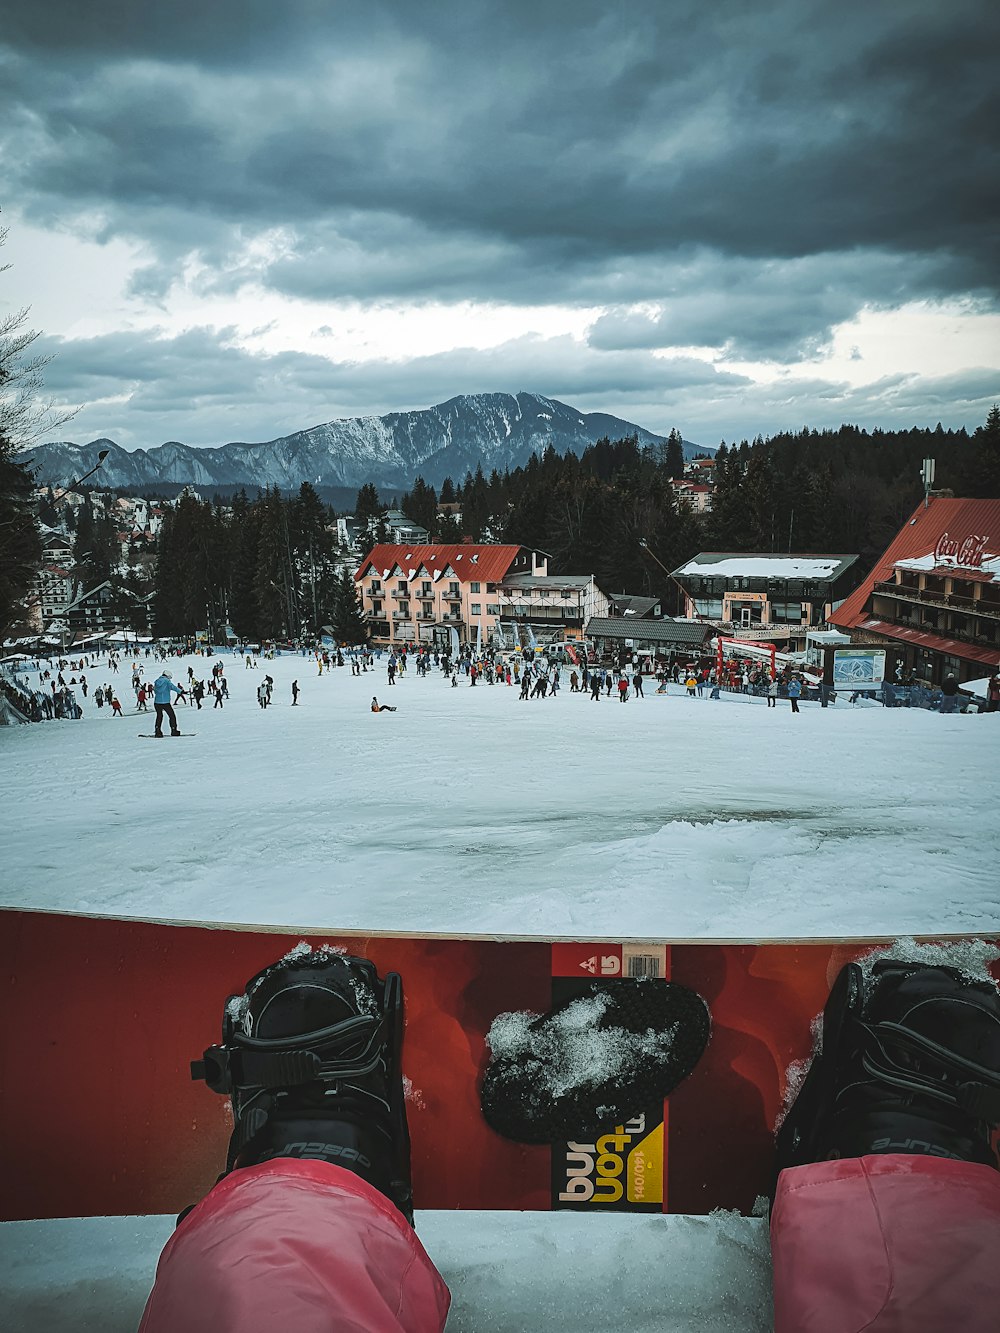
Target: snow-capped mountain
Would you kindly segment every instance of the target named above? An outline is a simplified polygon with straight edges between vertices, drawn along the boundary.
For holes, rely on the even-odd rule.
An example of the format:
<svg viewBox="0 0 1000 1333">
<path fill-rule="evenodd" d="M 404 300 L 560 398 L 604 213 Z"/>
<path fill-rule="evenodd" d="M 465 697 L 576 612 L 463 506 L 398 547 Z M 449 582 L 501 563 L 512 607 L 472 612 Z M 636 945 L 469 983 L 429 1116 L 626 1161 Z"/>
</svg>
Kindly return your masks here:
<svg viewBox="0 0 1000 1333">
<path fill-rule="evenodd" d="M 480 464 L 485 472 L 518 467 L 551 445 L 558 453 L 579 452 L 605 435 L 613 440 L 636 434 L 641 445 L 655 444 L 663 437 L 605 413 L 583 413 L 559 401 L 524 392 L 458 396 L 432 408 L 375 416 L 339 419 L 268 442 L 197 448 L 174 442 L 130 453 L 105 438 L 82 445 L 61 441 L 32 449 L 33 469 L 41 484 L 66 485 L 95 466 L 102 448 L 109 454 L 92 484 L 123 490 L 148 490 L 164 484 L 227 488 L 277 485 L 287 493 L 307 481 L 318 487 L 357 487 L 370 481 L 383 490 L 408 488 L 418 475 L 437 487 L 449 475 L 458 483 Z M 686 457 L 698 452 L 697 446 L 685 444 Z"/>
</svg>

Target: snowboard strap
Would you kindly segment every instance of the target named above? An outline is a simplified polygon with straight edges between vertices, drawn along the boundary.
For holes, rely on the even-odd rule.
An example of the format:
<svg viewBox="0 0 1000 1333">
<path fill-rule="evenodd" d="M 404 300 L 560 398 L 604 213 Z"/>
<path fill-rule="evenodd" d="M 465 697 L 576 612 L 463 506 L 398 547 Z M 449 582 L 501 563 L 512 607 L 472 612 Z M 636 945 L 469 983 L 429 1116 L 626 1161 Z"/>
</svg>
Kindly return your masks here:
<svg viewBox="0 0 1000 1333">
<path fill-rule="evenodd" d="M 205 1082 L 213 1092 L 225 1094 L 236 1088 L 281 1088 L 298 1086 L 317 1081 L 338 1081 L 342 1079 L 362 1077 L 375 1069 L 381 1057 L 386 1031 L 384 1017 L 356 1016 L 311 1033 L 297 1034 L 292 1045 L 286 1038 L 260 1039 L 234 1031 L 229 1042 L 207 1048 L 201 1060 L 191 1062 L 191 1080 Z M 349 1048 L 353 1053 L 349 1056 L 329 1056 L 330 1046 L 342 1051 Z"/>
<path fill-rule="evenodd" d="M 864 1070 L 878 1080 L 909 1094 L 923 1096 L 958 1108 L 993 1125 L 1000 1124 L 1000 1076 L 997 1072 L 966 1058 L 902 1024 L 884 1021 L 874 1024 L 858 1023 L 865 1036 L 861 1062 Z M 938 1073 L 934 1074 L 899 1062 L 894 1051 L 932 1061 Z"/>
</svg>

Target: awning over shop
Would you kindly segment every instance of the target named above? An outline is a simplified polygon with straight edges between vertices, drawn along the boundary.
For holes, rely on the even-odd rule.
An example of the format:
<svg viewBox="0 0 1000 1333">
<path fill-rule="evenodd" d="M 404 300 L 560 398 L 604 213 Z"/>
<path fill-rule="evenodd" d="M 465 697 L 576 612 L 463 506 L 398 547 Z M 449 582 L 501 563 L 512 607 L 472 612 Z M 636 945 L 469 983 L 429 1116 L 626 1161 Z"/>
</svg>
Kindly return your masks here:
<svg viewBox="0 0 1000 1333">
<path fill-rule="evenodd" d="M 635 644 L 647 643 L 666 650 L 700 648 L 719 633 L 717 628 L 709 624 L 691 620 L 649 620 L 630 616 L 617 618 L 605 617 L 592 617 L 587 624 L 586 634 L 589 639 L 603 639 L 623 643 L 628 640 Z"/>
<path fill-rule="evenodd" d="M 1000 649 L 973 645 L 961 641 L 943 637 L 915 628 L 895 624 L 876 619 L 867 619 L 857 626 L 857 630 L 874 633 L 891 639 L 904 641 L 926 649 L 954 656 L 967 661 L 974 661 L 993 666 L 1000 662 Z"/>
</svg>

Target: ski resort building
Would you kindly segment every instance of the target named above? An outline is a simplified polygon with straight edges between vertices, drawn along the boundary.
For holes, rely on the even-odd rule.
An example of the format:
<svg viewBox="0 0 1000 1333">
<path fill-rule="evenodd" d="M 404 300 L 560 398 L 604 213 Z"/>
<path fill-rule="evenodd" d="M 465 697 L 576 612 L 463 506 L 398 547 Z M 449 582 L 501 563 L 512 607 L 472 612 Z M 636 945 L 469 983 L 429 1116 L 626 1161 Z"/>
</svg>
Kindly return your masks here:
<svg viewBox="0 0 1000 1333">
<path fill-rule="evenodd" d="M 857 555 L 822 554 L 725 553 L 703 552 L 673 571 L 672 576 L 685 594 L 684 617 L 706 623 L 723 635 L 774 643 L 790 651 L 804 648 L 808 629 L 828 623 L 834 610 L 857 585 Z"/>
<path fill-rule="evenodd" d="M 425 643 L 453 649 L 457 644 L 508 647 L 584 643 L 587 623 L 609 613 L 610 599 L 596 584 L 592 575 L 549 575 L 546 554 L 518 545 L 466 544 L 377 545 L 359 567 L 356 578 L 372 642 L 386 647 Z"/>
<path fill-rule="evenodd" d="M 501 585 L 508 574 L 535 576 L 547 573 L 546 556 L 517 545 L 464 544 L 378 544 L 362 562 L 355 576 L 373 644 L 389 647 L 426 643 L 454 649 L 456 644 L 486 644 L 497 638 L 501 614 Z"/>
<path fill-rule="evenodd" d="M 991 674 L 1000 662 L 1000 501 L 932 497 L 919 505 L 863 583 L 830 615 L 831 622 L 860 644 L 891 643 L 898 648 L 904 670 L 929 683 L 938 684 L 951 672 L 961 682 Z"/>
</svg>

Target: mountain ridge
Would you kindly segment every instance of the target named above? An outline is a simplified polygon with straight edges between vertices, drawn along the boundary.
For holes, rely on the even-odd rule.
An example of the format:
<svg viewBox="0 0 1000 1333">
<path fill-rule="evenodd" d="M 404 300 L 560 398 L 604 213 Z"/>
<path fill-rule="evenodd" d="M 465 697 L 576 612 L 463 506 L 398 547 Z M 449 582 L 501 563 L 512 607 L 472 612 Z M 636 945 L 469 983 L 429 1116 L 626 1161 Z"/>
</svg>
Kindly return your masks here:
<svg viewBox="0 0 1000 1333">
<path fill-rule="evenodd" d="M 551 446 L 559 453 L 578 453 L 604 436 L 614 439 L 635 435 L 642 447 L 662 443 L 665 437 L 606 413 L 583 413 L 567 404 L 537 393 L 460 395 L 426 409 L 336 419 L 271 440 L 196 447 L 173 441 L 130 452 L 105 437 L 81 445 L 67 440 L 39 446 L 29 452 L 34 473 L 41 485 L 67 485 L 96 465 L 100 449 L 109 454 L 91 484 L 119 490 L 153 490 L 159 485 L 230 489 L 277 486 L 286 491 L 296 490 L 304 480 L 319 488 L 357 488 L 370 481 L 381 491 L 408 489 L 419 474 L 430 485 L 438 487 L 447 475 L 459 483 L 467 471 L 514 469 Z M 684 440 L 685 457 L 708 451 Z"/>
</svg>

